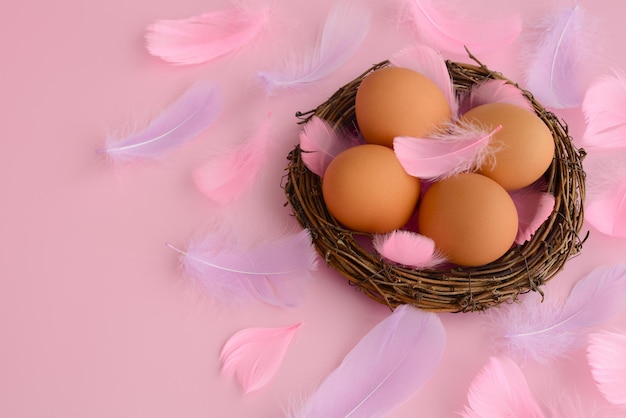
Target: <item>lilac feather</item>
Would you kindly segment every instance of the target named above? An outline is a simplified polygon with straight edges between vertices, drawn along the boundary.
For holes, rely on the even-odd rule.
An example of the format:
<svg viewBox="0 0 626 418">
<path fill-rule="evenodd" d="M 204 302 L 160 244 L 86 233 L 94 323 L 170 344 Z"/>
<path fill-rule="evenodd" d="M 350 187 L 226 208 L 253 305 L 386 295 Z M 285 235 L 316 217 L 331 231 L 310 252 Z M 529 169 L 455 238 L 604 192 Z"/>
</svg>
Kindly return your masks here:
<svg viewBox="0 0 626 418">
<path fill-rule="evenodd" d="M 330 12 L 326 20 L 321 37 L 311 52 L 307 55 L 287 64 L 284 69 L 276 71 L 261 71 L 258 75 L 269 94 L 277 90 L 308 85 L 317 81 L 329 75 L 351 58 L 367 35 L 370 27 L 371 12 L 354 0 L 346 0 L 337 4 Z"/>
<path fill-rule="evenodd" d="M 201 82 L 193 85 L 179 98 L 159 116 L 152 121 L 146 128 L 141 131 L 121 139 L 107 138 L 106 148 L 97 151 L 105 154 L 116 160 L 149 159 L 157 158 L 170 151 L 181 146 L 198 135 L 211 125 L 221 112 L 223 105 L 223 99 L 221 89 L 215 84 Z"/>
<path fill-rule="evenodd" d="M 213 231 L 191 242 L 187 249 L 183 251 L 168 243 L 167 246 L 182 254 L 181 263 L 186 275 L 210 296 L 220 305 L 235 305 L 239 302 L 249 300 L 258 300 L 274 306 L 297 306 L 304 298 L 306 285 L 311 271 L 317 269 L 317 255 L 312 246 L 309 234 L 307 230 L 273 239 L 268 239 L 259 243 L 243 242 L 242 238 L 236 235 L 239 231 L 226 231 L 222 229 Z"/>
<path fill-rule="evenodd" d="M 341 363 L 321 384 L 316 391 L 301 408 L 289 416 L 296 418 L 340 417 L 349 418 L 371 418 L 384 417 L 410 398 L 428 381 L 435 371 L 444 351 L 446 343 L 446 335 L 444 327 L 436 314 L 422 311 L 409 305 L 402 305 L 376 326 L 348 353 Z"/>
</svg>

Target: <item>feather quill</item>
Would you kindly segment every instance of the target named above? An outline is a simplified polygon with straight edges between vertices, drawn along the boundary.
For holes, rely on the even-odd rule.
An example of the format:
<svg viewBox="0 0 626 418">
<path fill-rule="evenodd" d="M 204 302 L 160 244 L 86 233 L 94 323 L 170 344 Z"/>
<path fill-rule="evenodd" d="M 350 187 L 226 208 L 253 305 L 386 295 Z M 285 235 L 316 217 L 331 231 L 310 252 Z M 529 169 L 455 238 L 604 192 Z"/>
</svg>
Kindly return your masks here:
<svg viewBox="0 0 626 418">
<path fill-rule="evenodd" d="M 236 333 L 227 341 L 222 350 L 220 357 L 222 364 L 222 374 L 228 376 L 235 376 L 243 388 L 246 394 L 264 387 L 273 377 L 281 364 L 288 347 L 301 323 L 290 326 L 274 328 L 258 327 L 244 329 Z"/>
<path fill-rule="evenodd" d="M 269 94 L 279 89 L 283 89 L 309 85 L 329 75 L 351 58 L 367 35 L 370 27 L 371 12 L 353 0 L 345 0 L 333 7 L 326 19 L 320 39 L 310 53 L 294 62 L 289 62 L 284 69 L 276 71 L 264 71 L 257 73 Z"/>
<path fill-rule="evenodd" d="M 159 116 L 155 119 L 143 130 L 121 139 L 107 138 L 105 148 L 96 151 L 100 153 L 105 153 L 114 160 L 153 159 L 159 157 L 172 150 L 183 145 L 198 135 L 211 125 L 221 112 L 223 105 L 223 99 L 221 90 L 217 85 L 206 83 L 195 83 L 187 91 Z"/>
<path fill-rule="evenodd" d="M 496 18 L 481 22 L 458 11 L 463 8 L 450 5 L 442 8 L 442 2 L 435 0 L 405 0 L 407 13 L 413 28 L 422 42 L 431 45 L 437 49 L 459 54 L 465 54 L 465 47 L 474 52 L 480 52 L 492 50 L 512 43 L 519 35 L 522 29 L 521 17 L 516 14 Z"/>
<path fill-rule="evenodd" d="M 519 418 L 541 418 L 545 416 L 530 389 L 522 371 L 514 361 L 507 357 L 491 357 L 488 362 L 472 382 L 468 392 L 468 405 L 462 414 L 463 418 L 500 418 L 504 417 Z"/>
<path fill-rule="evenodd" d="M 145 35 L 146 47 L 149 53 L 171 63 L 179 65 L 199 64 L 210 61 L 242 48 L 260 35 L 267 26 L 270 19 L 270 8 L 254 8 L 240 4 L 235 4 L 232 8 L 214 11 L 183 19 L 174 20 L 168 19 L 158 20 L 148 26 Z"/>
<path fill-rule="evenodd" d="M 570 108 L 577 107 L 581 104 L 595 68 L 597 43 L 593 41 L 589 29 L 592 25 L 586 13 L 577 0 L 573 6 L 558 8 L 535 26 L 527 28 L 527 35 L 521 45 L 522 66 L 525 70 L 524 76 L 526 83 L 526 88 L 531 91 L 538 101 L 546 106 L 554 108 Z"/>
<path fill-rule="evenodd" d="M 390 63 L 396 67 L 407 68 L 417 72 L 425 76 L 434 82 L 444 94 L 451 110 L 452 117 L 455 118 L 458 112 L 458 105 L 452 79 L 448 70 L 444 59 L 440 52 L 428 46 L 416 44 L 410 47 L 404 48 L 392 56 Z"/>
<path fill-rule="evenodd" d="M 603 332 L 599 333 L 594 333 L 589 336 L 589 341 L 587 353 L 588 361 L 595 381 L 599 389 L 606 399 L 613 404 L 621 406 L 626 406 L 626 335 L 613 332 Z"/>
<path fill-rule="evenodd" d="M 301 131 L 299 137 L 302 159 L 307 168 L 322 178 L 329 163 L 342 151 L 358 144 L 358 141 L 354 138 L 334 130 L 329 123 L 314 115 L 305 125 Z"/>
<path fill-rule="evenodd" d="M 583 343 L 590 328 L 608 321 L 623 309 L 623 302 L 626 298 L 626 267 L 620 264 L 598 267 L 577 282 L 561 307 L 547 300 L 543 302 L 527 298 L 520 304 L 513 304 L 489 312 L 498 336 L 498 342 L 508 355 L 522 360 L 528 358 L 544 363 L 563 355 Z"/>
<path fill-rule="evenodd" d="M 415 177 L 426 179 L 439 179 L 449 177 L 462 172 L 469 171 L 490 163 L 495 150 L 491 140 L 493 135 L 500 130 L 501 126 L 496 127 L 493 131 L 489 132 L 482 127 L 471 123 L 450 123 L 446 130 L 433 134 L 426 138 L 404 137 L 394 137 L 393 147 L 395 154 L 406 172 Z"/>
<path fill-rule="evenodd" d="M 522 244 L 530 239 L 541 225 L 546 221 L 554 209 L 555 203 L 555 197 L 551 194 L 540 190 L 536 187 L 532 185 L 509 193 L 517 210 L 519 223 L 518 230 L 515 240 L 516 244 Z"/>
<path fill-rule="evenodd" d="M 181 254 L 181 264 L 186 275 L 220 305 L 227 306 L 251 300 L 257 300 L 271 305 L 292 307 L 298 305 L 303 300 L 310 272 L 317 268 L 317 255 L 312 246 L 309 231 L 303 230 L 297 233 L 253 243 L 244 241 L 241 231 L 216 228 L 216 229 L 192 241 L 186 250 L 179 249 L 169 242 L 165 245 Z"/>
<path fill-rule="evenodd" d="M 290 416 L 296 418 L 340 417 L 349 418 L 371 418 L 384 417 L 415 394 L 430 378 L 442 357 L 446 342 L 446 334 L 441 322 L 436 314 L 424 312 L 409 305 L 402 305 L 369 332 L 346 356 L 342 362 L 321 384 L 317 390 L 300 409 Z"/>
<path fill-rule="evenodd" d="M 473 86 L 461 102 L 462 113 L 481 105 L 489 103 L 506 103 L 518 106 L 526 109 L 530 111 L 534 111 L 533 107 L 528 99 L 518 87 L 504 80 L 494 79 L 488 79 Z"/>
<path fill-rule="evenodd" d="M 206 196 L 219 204 L 224 205 L 236 199 L 257 179 L 259 171 L 266 161 L 270 125 L 268 117 L 257 133 L 248 139 L 241 145 L 228 153 L 215 155 L 192 173 L 192 178 L 198 190 Z"/>
<path fill-rule="evenodd" d="M 592 83 L 585 94 L 582 104 L 582 109 L 586 122 L 586 128 L 580 145 L 588 150 L 595 149 L 601 149 L 608 150 L 620 148 L 626 148 L 626 75 L 617 72 L 614 76 L 601 78 Z"/>
<path fill-rule="evenodd" d="M 429 268 L 434 267 L 444 262 L 445 258 L 437 251 L 433 240 L 425 236 L 409 231 L 401 230 L 397 230 L 386 234 L 378 234 L 374 235 L 373 242 L 374 247 L 382 257 L 392 262 L 406 266 L 418 268 Z"/>
</svg>

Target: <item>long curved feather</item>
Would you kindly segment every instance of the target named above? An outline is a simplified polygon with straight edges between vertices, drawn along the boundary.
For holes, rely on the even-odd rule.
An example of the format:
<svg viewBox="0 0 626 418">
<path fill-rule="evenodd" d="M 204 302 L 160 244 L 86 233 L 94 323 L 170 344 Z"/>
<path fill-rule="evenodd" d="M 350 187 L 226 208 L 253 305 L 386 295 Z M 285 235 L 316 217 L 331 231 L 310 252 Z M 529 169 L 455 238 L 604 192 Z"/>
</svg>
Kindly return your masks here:
<svg viewBox="0 0 626 418">
<path fill-rule="evenodd" d="M 231 8 L 214 11 L 183 19 L 174 20 L 168 19 L 158 20 L 148 26 L 145 33 L 146 47 L 151 54 L 173 64 L 182 65 L 205 63 L 237 50 L 253 40 L 261 33 L 268 24 L 270 11 L 269 7 L 255 9 L 238 4 Z"/>
<path fill-rule="evenodd" d="M 160 115 L 141 131 L 121 139 L 108 137 L 106 141 L 106 147 L 97 151 L 106 154 L 115 160 L 151 159 L 159 157 L 191 140 L 211 125 L 221 112 L 223 105 L 223 98 L 221 88 L 214 84 L 200 82 L 193 85 L 178 99 Z"/>
<path fill-rule="evenodd" d="M 614 76 L 608 76 L 597 80 L 591 84 L 586 92 L 582 105 L 582 109 L 586 122 L 586 128 L 582 140 L 578 145 L 588 150 L 594 149 L 609 150 L 620 148 L 626 148 L 626 75 L 617 71 Z"/>
<path fill-rule="evenodd" d="M 384 417 L 415 394 L 429 379 L 434 372 L 443 354 L 446 342 L 446 334 L 441 322 L 436 314 L 425 312 L 408 305 L 402 305 L 369 332 L 346 356 L 342 362 L 322 383 L 317 390 L 300 409 L 290 416 L 296 418 L 342 417 L 348 418 L 371 418 Z"/>
<path fill-rule="evenodd" d="M 488 362 L 472 382 L 468 392 L 468 405 L 462 414 L 463 418 L 501 418 L 505 417 L 518 418 L 541 418 L 545 417 L 537 401 L 531 392 L 526 379 L 522 371 L 514 361 L 507 357 L 491 357 Z"/>
<path fill-rule="evenodd" d="M 221 352 L 220 358 L 222 362 L 222 374 L 235 376 L 243 388 L 246 394 L 259 389 L 266 385 L 276 373 L 282 361 L 288 347 L 301 323 L 290 326 L 273 328 L 261 327 L 247 328 L 236 333 L 227 341 Z"/>
<path fill-rule="evenodd" d="M 570 351 L 583 343 L 591 327 L 599 325 L 609 320 L 623 310 L 623 302 L 626 298 L 626 267 L 621 264 L 598 267 L 577 282 L 564 304 L 559 307 L 548 300 L 525 300 L 520 304 L 510 305 L 494 310 L 490 314 L 498 335 L 498 343 L 510 356 L 521 359 L 530 358 L 540 362 L 547 362 Z"/>
<path fill-rule="evenodd" d="M 186 250 L 181 250 L 169 243 L 165 245 L 181 254 L 181 264 L 187 276 L 210 296 L 217 303 L 223 306 L 234 305 L 246 300 L 257 300 L 274 306 L 297 306 L 304 298 L 307 280 L 311 271 L 317 269 L 317 255 L 312 246 L 310 235 L 307 230 L 257 243 L 243 242 L 240 231 L 217 229 L 191 242 Z"/>
<path fill-rule="evenodd" d="M 371 12 L 353 0 L 345 0 L 333 7 L 326 19 L 320 40 L 309 54 L 293 62 L 288 63 L 283 70 L 275 71 L 264 71 L 257 73 L 269 94 L 278 89 L 282 89 L 308 85 L 326 77 L 342 65 L 354 54 L 365 38 L 370 29 Z"/>
<path fill-rule="evenodd" d="M 622 406 L 626 406 L 626 335 L 614 332 L 602 332 L 590 334 L 587 353 L 588 361 L 595 381 L 599 389 L 607 400 L 613 404 Z"/>
</svg>

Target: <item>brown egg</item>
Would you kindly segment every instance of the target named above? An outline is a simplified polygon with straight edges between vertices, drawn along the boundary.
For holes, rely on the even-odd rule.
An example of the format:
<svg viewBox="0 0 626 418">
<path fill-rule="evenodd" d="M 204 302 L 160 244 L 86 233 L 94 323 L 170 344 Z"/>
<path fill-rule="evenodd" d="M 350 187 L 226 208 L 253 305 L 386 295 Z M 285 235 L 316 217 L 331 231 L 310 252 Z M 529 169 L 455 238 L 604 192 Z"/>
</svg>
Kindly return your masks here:
<svg viewBox="0 0 626 418">
<path fill-rule="evenodd" d="M 490 130 L 495 129 L 498 125 L 502 126 L 501 130 L 494 135 L 492 142 L 496 150 L 493 160 L 482 166 L 478 171 L 494 180 L 508 191 L 522 188 L 531 184 L 543 175 L 552 162 L 555 150 L 554 141 L 550 130 L 546 125 L 535 113 L 514 105 L 503 103 L 491 103 L 475 107 L 464 114 L 462 120 L 481 125 Z"/>
<path fill-rule="evenodd" d="M 419 73 L 408 69 L 395 67 L 384 67 L 373 72 L 365 77 L 358 88 L 355 100 L 355 111 L 357 124 L 366 142 L 392 147 L 394 136 L 407 136 L 422 137 L 433 131 L 439 126 L 450 119 L 451 111 L 448 103 L 442 91 L 430 79 Z"/>
<path fill-rule="evenodd" d="M 375 233 L 383 233 L 392 231 L 405 225 L 414 211 L 419 197 L 420 189 L 419 179 L 408 175 L 401 166 L 392 149 L 380 145 L 364 144 L 345 150 L 332 160 L 325 173 L 322 182 L 323 197 L 328 210 L 339 222 L 348 228 L 357 231 Z"/>
<path fill-rule="evenodd" d="M 442 180 L 431 185 L 422 198 L 418 214 L 418 227 L 420 233 L 434 240 L 436 247 L 453 263 L 464 266 L 479 266 L 494 261 L 504 254 L 513 244 L 518 228 L 518 218 L 515 206 L 509 194 L 499 184 L 487 177 L 474 173 L 464 173 Z"/>
</svg>

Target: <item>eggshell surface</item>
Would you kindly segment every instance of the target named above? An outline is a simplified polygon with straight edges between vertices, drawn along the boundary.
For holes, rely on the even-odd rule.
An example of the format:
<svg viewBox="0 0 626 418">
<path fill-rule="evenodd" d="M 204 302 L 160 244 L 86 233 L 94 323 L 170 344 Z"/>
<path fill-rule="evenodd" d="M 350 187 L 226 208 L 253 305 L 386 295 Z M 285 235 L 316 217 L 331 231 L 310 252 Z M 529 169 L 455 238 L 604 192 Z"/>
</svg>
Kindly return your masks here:
<svg viewBox="0 0 626 418">
<path fill-rule="evenodd" d="M 374 233 L 386 233 L 400 228 L 405 225 L 413 213 L 420 195 L 420 183 L 418 179 L 407 174 L 398 161 L 392 149 L 377 144 L 365 144 L 350 148 L 342 152 L 330 162 L 322 180 L 322 192 L 327 209 L 342 225 L 355 231 Z"/>
<path fill-rule="evenodd" d="M 518 230 L 518 217 L 515 206 L 508 192 L 490 178 L 474 173 L 463 173 L 437 182 L 431 185 L 425 193 L 420 204 L 418 215 L 418 227 L 421 234 L 433 239 L 437 249 L 453 263 L 464 266 L 480 266 L 498 259 L 512 246 Z"/>
<path fill-rule="evenodd" d="M 384 67 L 373 72 L 364 78 L 357 90 L 355 101 L 355 114 L 358 127 L 366 142 L 392 147 L 394 136 L 406 136 L 421 137 L 425 136 L 450 119 L 451 115 L 450 107 L 443 93 L 432 80 L 419 73 L 408 69 L 395 67 Z"/>
<path fill-rule="evenodd" d="M 555 153 L 555 146 L 551 131 L 547 126 L 535 113 L 514 105 L 505 103 L 490 103 L 475 107 L 464 114 L 462 119 L 471 123 L 481 125 L 491 131 L 501 124 L 501 130 L 494 134 L 492 141 L 495 152 L 493 160 L 483 165 L 478 171 L 494 180 L 507 190 L 514 190 L 522 188 L 531 184 L 542 176 L 551 164 Z"/>
</svg>

